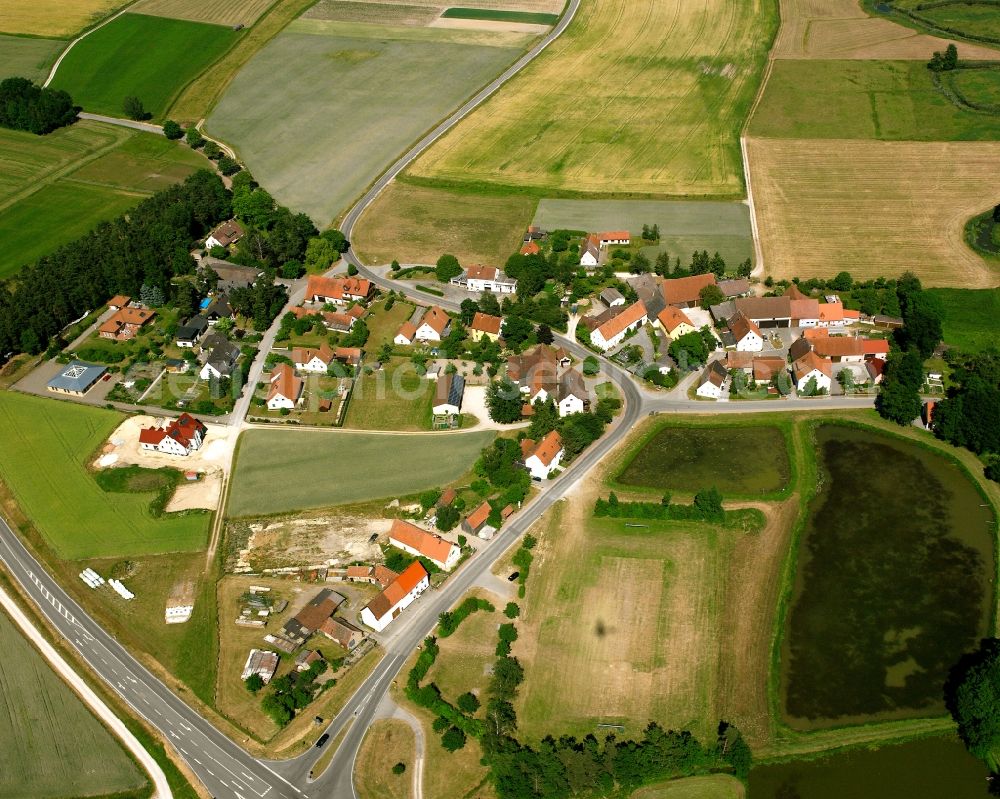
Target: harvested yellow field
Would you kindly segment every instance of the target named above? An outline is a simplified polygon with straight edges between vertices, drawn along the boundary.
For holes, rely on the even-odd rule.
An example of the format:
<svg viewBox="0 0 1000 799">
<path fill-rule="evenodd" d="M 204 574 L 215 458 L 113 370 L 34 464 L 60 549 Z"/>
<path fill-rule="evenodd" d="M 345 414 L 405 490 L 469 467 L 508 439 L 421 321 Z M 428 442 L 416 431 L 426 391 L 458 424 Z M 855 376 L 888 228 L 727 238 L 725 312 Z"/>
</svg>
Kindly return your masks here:
<svg viewBox="0 0 1000 799">
<path fill-rule="evenodd" d="M 949 41 L 918 32 L 885 19 L 870 17 L 862 9 L 858 0 L 781 0 L 781 29 L 772 54 L 772 58 L 795 59 L 876 59 L 927 60 L 935 50 L 943 50 Z M 960 49 L 962 58 L 988 60 L 1000 58 L 998 51 L 989 47 L 962 43 Z"/>
<path fill-rule="evenodd" d="M 766 271 L 775 278 L 827 276 L 846 269 L 857 278 L 891 277 L 912 269 L 927 285 L 982 288 L 1000 285 L 1000 275 L 963 243 L 963 226 L 969 218 L 996 203 L 996 176 L 1000 170 L 1000 142 L 891 142 L 852 140 L 749 139 L 747 143 L 756 212 Z"/>
<path fill-rule="evenodd" d="M 134 5 L 129 10 L 136 13 L 193 21 L 226 25 L 252 25 L 276 0 L 140 0 Z"/>
<path fill-rule="evenodd" d="M 484 183 L 592 193 L 725 197 L 742 196 L 744 190 L 738 136 L 757 87 L 777 21 L 776 0 L 590 0 L 582 5 L 566 32 L 540 56 L 434 146 L 410 168 L 413 175 L 466 186 Z"/>
<path fill-rule="evenodd" d="M 446 0 L 363 0 L 365 5 L 376 6 L 415 6 L 435 9 L 438 13 L 452 6 L 494 10 L 504 10 L 530 12 L 560 13 L 565 5 L 564 0 L 477 0 L 473 3 L 463 2 L 446 2 Z M 305 16 L 307 17 L 326 18 L 325 14 L 337 14 L 335 8 L 340 4 L 357 5 L 360 0 L 320 0 Z M 340 18 L 338 15 L 331 18 Z"/>
<path fill-rule="evenodd" d="M 93 24 L 124 4 L 124 0 L 8 0 L 0 3 L 0 32 L 50 37 L 68 37 Z"/>
</svg>

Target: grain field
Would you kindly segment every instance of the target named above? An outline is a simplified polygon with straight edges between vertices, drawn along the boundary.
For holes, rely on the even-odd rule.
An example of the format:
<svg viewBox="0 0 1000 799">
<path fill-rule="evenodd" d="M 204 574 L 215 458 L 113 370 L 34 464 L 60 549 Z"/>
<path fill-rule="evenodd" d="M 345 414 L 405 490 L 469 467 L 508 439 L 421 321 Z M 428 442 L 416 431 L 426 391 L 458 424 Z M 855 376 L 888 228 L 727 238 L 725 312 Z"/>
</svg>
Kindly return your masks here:
<svg viewBox="0 0 1000 799">
<path fill-rule="evenodd" d="M 251 25 L 274 4 L 277 0 L 140 0 L 129 10 L 141 14 L 223 25 Z"/>
</svg>

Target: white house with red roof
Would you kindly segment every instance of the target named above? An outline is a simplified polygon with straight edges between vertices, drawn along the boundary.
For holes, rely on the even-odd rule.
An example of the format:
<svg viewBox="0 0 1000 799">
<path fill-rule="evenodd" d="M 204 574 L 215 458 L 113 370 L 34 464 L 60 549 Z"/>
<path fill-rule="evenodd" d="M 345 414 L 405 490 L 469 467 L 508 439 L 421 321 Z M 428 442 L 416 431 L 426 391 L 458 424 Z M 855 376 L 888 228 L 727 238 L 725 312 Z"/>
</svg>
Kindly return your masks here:
<svg viewBox="0 0 1000 799">
<path fill-rule="evenodd" d="M 630 245 L 630 231 L 618 230 L 620 231 L 607 231 L 596 234 L 601 248 L 605 248 L 611 245 Z"/>
<path fill-rule="evenodd" d="M 813 351 L 809 351 L 793 363 L 792 370 L 797 391 L 804 391 L 810 380 L 815 378 L 817 389 L 830 391 L 832 384 L 831 376 L 832 372 L 831 360 L 822 357 Z"/>
<path fill-rule="evenodd" d="M 729 327 L 736 344 L 736 350 L 742 352 L 760 352 L 763 348 L 763 336 L 760 329 L 755 322 L 738 311 L 729 321 Z"/>
<path fill-rule="evenodd" d="M 547 479 L 555 469 L 559 467 L 564 452 L 559 431 L 553 430 L 537 442 L 531 439 L 525 439 L 521 441 L 522 458 L 526 468 L 534 479 L 539 480 Z"/>
<path fill-rule="evenodd" d="M 302 396 L 304 381 L 296 375 L 293 367 L 284 362 L 275 366 L 271 375 L 266 403 L 269 410 L 294 409 L 299 403 Z"/>
<path fill-rule="evenodd" d="M 360 615 L 361 620 L 364 624 L 378 632 L 384 630 L 399 614 L 422 594 L 429 586 L 429 574 L 419 562 L 414 562 L 400 574 L 378 595 L 363 608 Z"/>
<path fill-rule="evenodd" d="M 451 319 L 443 309 L 437 306 L 430 306 L 416 323 L 410 321 L 404 322 L 394 338 L 394 344 L 405 346 L 418 342 L 422 343 L 439 342 L 448 336 L 451 326 Z"/>
<path fill-rule="evenodd" d="M 502 294 L 515 294 L 517 285 L 517 281 L 506 276 L 503 271 L 495 267 L 477 265 L 468 267 L 462 275 L 452 279 L 452 284 L 458 285 L 471 292 L 488 292 Z"/>
<path fill-rule="evenodd" d="M 389 543 L 405 552 L 412 555 L 425 557 L 441 569 L 445 571 L 450 571 L 455 567 L 461 556 L 461 550 L 457 545 L 401 519 L 395 519 L 389 533 Z"/>
<path fill-rule="evenodd" d="M 599 239 L 594 233 L 584 238 L 580 248 L 580 266 L 587 268 L 595 268 L 599 265 L 601 245 Z"/>
<path fill-rule="evenodd" d="M 291 359 L 296 370 L 309 373 L 326 374 L 330 364 L 335 358 L 334 350 L 325 342 L 318 348 L 293 348 Z"/>
<path fill-rule="evenodd" d="M 312 275 L 308 278 L 305 296 L 305 301 L 324 304 L 329 303 L 345 305 L 355 301 L 359 302 L 369 300 L 375 289 L 373 282 L 359 277 L 340 277 L 330 278 L 319 275 Z"/>
<path fill-rule="evenodd" d="M 176 419 L 172 420 L 165 426 L 157 426 L 141 429 L 139 436 L 140 449 L 181 456 L 187 456 L 201 447 L 207 432 L 206 426 L 199 420 L 185 413 Z"/>
<path fill-rule="evenodd" d="M 591 331 L 590 338 L 592 344 L 605 352 L 619 345 L 626 337 L 630 333 L 641 327 L 647 320 L 647 314 L 645 304 L 640 300 Z"/>
</svg>

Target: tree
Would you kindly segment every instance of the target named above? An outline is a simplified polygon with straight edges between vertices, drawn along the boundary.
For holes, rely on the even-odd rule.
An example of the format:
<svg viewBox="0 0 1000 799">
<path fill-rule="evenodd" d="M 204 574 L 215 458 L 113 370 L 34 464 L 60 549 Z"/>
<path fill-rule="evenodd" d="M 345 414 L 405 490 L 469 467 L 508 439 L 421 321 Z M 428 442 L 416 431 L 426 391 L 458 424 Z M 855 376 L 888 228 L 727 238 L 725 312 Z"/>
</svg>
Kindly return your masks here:
<svg viewBox="0 0 1000 799">
<path fill-rule="evenodd" d="M 875 402 L 876 409 L 882 417 L 896 422 L 902 426 L 908 426 L 920 415 L 921 407 L 921 400 L 917 389 L 906 385 L 898 380 L 883 380 L 883 384 Z"/>
<path fill-rule="evenodd" d="M 301 276 L 305 270 L 303 263 L 297 260 L 289 260 L 282 265 L 281 270 L 281 276 L 286 279 L 294 280 Z"/>
<path fill-rule="evenodd" d="M 205 141 L 199 130 L 196 127 L 192 126 L 185 131 L 185 142 L 193 149 L 197 149 L 204 145 Z"/>
<path fill-rule="evenodd" d="M 438 259 L 435 270 L 435 274 L 438 281 L 443 282 L 448 282 L 453 278 L 458 276 L 462 273 L 462 269 L 457 258 L 449 254 L 444 254 Z"/>
<path fill-rule="evenodd" d="M 465 299 L 461 302 L 460 309 L 460 318 L 462 323 L 467 326 L 471 325 L 475 315 L 479 310 L 478 304 L 475 300 L 469 299 Z"/>
<path fill-rule="evenodd" d="M 554 338 L 551 328 L 545 324 L 540 324 L 536 331 L 536 339 L 539 344 L 547 344 L 552 345 Z"/>
<path fill-rule="evenodd" d="M 396 775 L 401 775 L 405 772 L 406 768 L 405 764 L 401 762 L 397 762 L 392 768 L 392 773 Z"/>
<path fill-rule="evenodd" d="M 174 303 L 180 318 L 185 319 L 195 314 L 197 310 L 198 293 L 192 282 L 185 280 L 177 285 Z"/>
<path fill-rule="evenodd" d="M 140 121 L 149 118 L 143 104 L 139 98 L 133 95 L 128 95 L 123 102 L 123 110 L 128 118 L 136 121 Z"/>
<path fill-rule="evenodd" d="M 265 189 L 257 188 L 250 191 L 245 191 L 234 194 L 232 204 L 232 209 L 235 216 L 242 221 L 259 230 L 266 230 L 272 223 L 275 213 L 275 202 L 273 198 Z"/>
<path fill-rule="evenodd" d="M 504 320 L 503 331 L 503 337 L 508 346 L 512 349 L 519 350 L 529 338 L 534 331 L 533 326 L 529 320 L 522 316 L 509 316 Z"/>
<path fill-rule="evenodd" d="M 261 676 L 257 673 L 253 673 L 244 682 L 246 689 L 250 692 L 254 694 L 258 693 L 264 686 L 264 682 Z"/>
<path fill-rule="evenodd" d="M 466 735 L 462 730 L 457 727 L 451 726 L 443 735 L 441 741 L 443 747 L 450 752 L 454 752 L 464 747 L 466 743 Z"/>
<path fill-rule="evenodd" d="M 843 367 L 837 374 L 837 379 L 843 390 L 844 394 L 849 394 L 855 389 L 855 383 L 853 374 L 851 370 Z"/>
<path fill-rule="evenodd" d="M 74 123 L 80 108 L 74 105 L 70 95 L 64 91 L 40 87 L 26 78 L 12 77 L 0 81 L 0 127 L 26 131 L 39 135 L 44 135 L 56 129 Z"/>
<path fill-rule="evenodd" d="M 469 714 L 473 714 L 480 708 L 480 700 L 474 695 L 470 691 L 459 696 L 456 703 L 460 710 Z"/>
<path fill-rule="evenodd" d="M 946 71 L 954 70 L 958 64 L 958 53 L 956 45 L 953 43 L 949 43 L 942 59 L 942 68 Z"/>
<path fill-rule="evenodd" d="M 702 309 L 708 310 L 710 306 L 719 304 L 725 301 L 725 296 L 719 287 L 713 284 L 705 285 L 700 291 L 699 294 L 700 305 Z"/>
<path fill-rule="evenodd" d="M 582 371 L 585 376 L 593 376 L 598 374 L 600 370 L 600 362 L 595 356 L 587 356 L 584 360 L 582 366 Z"/>
<path fill-rule="evenodd" d="M 694 365 L 706 363 L 708 356 L 708 349 L 700 332 L 695 331 L 678 337 L 672 341 L 668 350 L 670 355 L 681 369 L 691 369 Z"/>
<path fill-rule="evenodd" d="M 1000 640 L 992 637 L 981 640 L 978 650 L 962 657 L 951 670 L 945 686 L 945 696 L 946 704 L 958 726 L 958 733 L 972 755 L 990 764 L 995 764 L 1000 748 Z"/>
<path fill-rule="evenodd" d="M 695 494 L 694 501 L 694 506 L 700 510 L 705 519 L 719 521 L 723 520 L 725 515 L 723 507 L 723 502 L 721 494 L 714 486 L 712 488 L 699 491 Z"/>
<path fill-rule="evenodd" d="M 184 131 L 176 121 L 168 120 L 163 123 L 163 132 L 165 137 L 170 140 L 178 140 L 184 135 Z"/>
<path fill-rule="evenodd" d="M 224 175 L 229 176 L 239 172 L 242 168 L 240 164 L 234 159 L 228 156 L 224 156 L 219 159 L 217 163 L 219 171 Z"/>
<path fill-rule="evenodd" d="M 342 232 L 338 229 L 328 229 L 321 234 L 322 238 L 330 242 L 339 253 L 343 253 L 350 249 L 350 243 Z"/>
<path fill-rule="evenodd" d="M 806 382 L 801 392 L 802 395 L 810 397 L 818 395 L 820 392 L 817 380 L 815 376 L 811 376 Z"/>
<path fill-rule="evenodd" d="M 486 402 L 491 419 L 496 422 L 506 424 L 520 421 L 522 408 L 524 402 L 518 387 L 505 377 L 502 381 L 493 381 L 487 389 Z"/>
<path fill-rule="evenodd" d="M 827 284 L 829 288 L 838 291 L 849 291 L 853 285 L 853 279 L 849 272 L 845 271 L 840 271 L 833 279 L 829 280 Z"/>
<path fill-rule="evenodd" d="M 324 271 L 340 258 L 340 253 L 332 242 L 323 237 L 316 237 L 309 240 L 306 248 L 304 261 L 308 271 Z"/>
<path fill-rule="evenodd" d="M 449 505 L 439 508 L 436 513 L 436 526 L 439 530 L 447 532 L 455 528 L 459 521 L 459 511 L 454 507 Z"/>
<path fill-rule="evenodd" d="M 749 278 L 752 273 L 752 262 L 750 258 L 748 258 L 738 266 L 736 273 L 738 278 Z"/>
<path fill-rule="evenodd" d="M 148 283 L 143 283 L 140 289 L 140 299 L 142 303 L 150 307 L 158 307 L 163 305 L 165 301 L 164 293 L 160 287 L 154 284 Z"/>
<path fill-rule="evenodd" d="M 792 387 L 792 382 L 790 376 L 786 369 L 781 369 L 775 376 L 772 381 L 774 386 L 782 396 L 787 396 L 791 393 Z"/>
<path fill-rule="evenodd" d="M 740 395 L 746 391 L 748 384 L 748 377 L 744 370 L 739 368 L 731 370 L 731 394 Z"/>
<path fill-rule="evenodd" d="M 516 618 L 520 615 L 520 611 L 519 607 L 516 603 L 512 602 L 508 602 L 504 609 L 504 613 L 507 617 L 512 619 Z"/>
</svg>

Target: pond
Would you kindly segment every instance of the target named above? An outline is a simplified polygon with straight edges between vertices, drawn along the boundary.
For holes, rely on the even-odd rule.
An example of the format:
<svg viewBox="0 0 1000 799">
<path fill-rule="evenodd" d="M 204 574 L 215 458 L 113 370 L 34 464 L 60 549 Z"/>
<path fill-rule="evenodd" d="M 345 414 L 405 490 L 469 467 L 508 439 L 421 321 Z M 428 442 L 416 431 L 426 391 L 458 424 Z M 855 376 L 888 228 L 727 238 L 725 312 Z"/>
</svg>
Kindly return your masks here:
<svg viewBox="0 0 1000 799">
<path fill-rule="evenodd" d="M 849 751 L 822 759 L 758 766 L 752 770 L 749 780 L 749 799 L 915 799 L 981 799 L 987 795 L 987 768 L 966 752 L 963 744 L 953 736 L 919 740 L 874 750 L 862 749 Z"/>
<path fill-rule="evenodd" d="M 681 427 L 667 426 L 655 433 L 635 455 L 617 477 L 618 483 L 641 487 L 695 492 L 704 488 L 716 487 L 724 494 L 758 495 L 778 491 L 786 486 L 790 478 L 789 457 L 784 434 L 778 427 L 762 425 L 746 426 L 725 426 Z"/>
<path fill-rule="evenodd" d="M 973 482 L 950 459 L 920 445 L 874 431 L 824 423 L 814 429 L 819 483 L 801 539 L 796 580 L 781 656 L 784 721 L 794 728 L 801 729 L 946 713 L 941 692 L 949 668 L 988 631 L 992 602 L 993 515 Z"/>
</svg>

